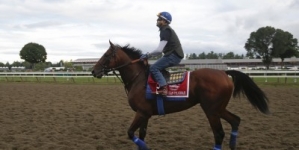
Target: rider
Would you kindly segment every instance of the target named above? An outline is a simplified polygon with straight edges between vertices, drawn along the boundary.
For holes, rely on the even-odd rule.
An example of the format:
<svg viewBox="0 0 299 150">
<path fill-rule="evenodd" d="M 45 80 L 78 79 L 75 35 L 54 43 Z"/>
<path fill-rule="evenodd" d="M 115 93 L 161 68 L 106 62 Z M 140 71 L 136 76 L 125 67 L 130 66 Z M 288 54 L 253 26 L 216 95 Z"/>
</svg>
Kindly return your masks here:
<svg viewBox="0 0 299 150">
<path fill-rule="evenodd" d="M 166 12 L 161 12 L 157 15 L 158 17 L 156 25 L 160 30 L 160 42 L 157 48 L 151 52 L 149 53 L 143 54 L 140 58 L 140 60 L 143 60 L 149 58 L 153 56 L 157 56 L 163 52 L 164 55 L 153 64 L 150 67 L 150 72 L 151 72 L 158 83 L 160 88 L 158 89 L 158 93 L 164 96 L 168 95 L 167 94 L 167 84 L 165 79 L 160 71 L 168 67 L 174 66 L 179 64 L 184 57 L 184 55 L 182 47 L 179 39 L 175 32 L 169 25 L 172 21 L 172 17 L 170 13 Z"/>
</svg>

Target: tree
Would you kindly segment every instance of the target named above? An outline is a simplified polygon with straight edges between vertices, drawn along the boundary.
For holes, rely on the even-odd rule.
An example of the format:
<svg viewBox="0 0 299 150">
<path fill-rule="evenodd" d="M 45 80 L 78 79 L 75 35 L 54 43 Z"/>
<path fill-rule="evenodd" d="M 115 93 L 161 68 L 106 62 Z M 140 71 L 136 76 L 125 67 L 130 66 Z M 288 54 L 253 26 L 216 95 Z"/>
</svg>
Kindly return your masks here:
<svg viewBox="0 0 299 150">
<path fill-rule="evenodd" d="M 222 57 L 224 59 L 234 59 L 235 55 L 233 52 L 229 52 Z"/>
<path fill-rule="evenodd" d="M 35 68 L 34 67 L 34 64 L 42 62 L 45 62 L 47 58 L 47 54 L 45 48 L 43 46 L 36 43 L 28 43 L 21 49 L 20 54 L 21 59 L 23 59 L 31 64 L 31 69 Z"/>
<path fill-rule="evenodd" d="M 223 56 L 226 54 L 224 53 L 218 53 L 218 57 L 219 59 L 223 59 Z"/>
<path fill-rule="evenodd" d="M 81 66 L 74 66 L 74 69 L 77 71 L 83 71 L 83 67 Z M 91 69 L 91 68 L 90 67 L 90 69 Z"/>
<path fill-rule="evenodd" d="M 243 53 L 242 55 L 235 54 L 233 59 L 243 59 L 244 57 Z"/>
<path fill-rule="evenodd" d="M 197 59 L 197 55 L 195 53 L 191 53 L 190 55 L 189 53 L 189 57 L 186 59 Z"/>
<path fill-rule="evenodd" d="M 10 65 L 13 66 L 17 66 L 18 67 L 23 66 L 22 63 L 23 62 L 15 61 Z"/>
<path fill-rule="evenodd" d="M 205 52 L 203 52 L 197 56 L 199 57 L 197 58 L 202 59 L 206 59 L 206 55 Z"/>
<path fill-rule="evenodd" d="M 73 67 L 72 60 L 68 61 L 70 62 L 66 61 L 64 63 L 64 67 L 70 69 L 74 68 Z"/>
<path fill-rule="evenodd" d="M 65 61 L 61 60 L 55 64 L 52 64 L 52 67 L 63 67 L 64 66 L 64 62 Z"/>
<path fill-rule="evenodd" d="M 212 51 L 206 55 L 206 59 L 218 59 L 218 55 Z"/>
<path fill-rule="evenodd" d="M 4 67 L 6 65 L 4 63 L 0 62 L 0 67 Z"/>
<path fill-rule="evenodd" d="M 251 59 L 254 59 L 254 57 L 253 53 L 249 52 L 247 52 L 246 54 L 246 58 L 247 57 Z"/>
<path fill-rule="evenodd" d="M 294 39 L 293 36 L 291 33 L 283 31 L 284 30 L 278 29 L 276 31 L 275 38 L 274 36 L 272 43 L 273 41 L 273 47 L 272 54 L 274 57 L 278 57 L 281 58 L 281 67 L 282 69 L 284 59 L 289 57 L 296 56 L 298 57 L 299 52 L 298 47 L 298 41 L 295 37 Z"/>
<path fill-rule="evenodd" d="M 30 69 L 31 68 L 31 64 L 29 62 L 25 61 L 21 64 L 27 69 Z"/>
<path fill-rule="evenodd" d="M 36 63 L 34 69 L 34 71 L 44 71 L 45 68 L 49 67 L 46 61 L 45 63 L 41 62 L 39 62 L 41 63 Z"/>
<path fill-rule="evenodd" d="M 249 56 L 255 55 L 256 56 L 261 56 L 263 62 L 267 68 L 268 70 L 270 65 L 272 61 L 272 41 L 274 37 L 276 32 L 275 28 L 268 26 L 267 27 L 263 27 L 259 28 L 256 32 L 253 32 L 251 33 L 249 38 L 245 44 L 244 48 L 246 49 Z"/>
<path fill-rule="evenodd" d="M 9 70 L 11 70 L 11 66 L 12 67 L 10 63 L 8 62 L 5 64 L 6 68 L 7 66 Z"/>
</svg>

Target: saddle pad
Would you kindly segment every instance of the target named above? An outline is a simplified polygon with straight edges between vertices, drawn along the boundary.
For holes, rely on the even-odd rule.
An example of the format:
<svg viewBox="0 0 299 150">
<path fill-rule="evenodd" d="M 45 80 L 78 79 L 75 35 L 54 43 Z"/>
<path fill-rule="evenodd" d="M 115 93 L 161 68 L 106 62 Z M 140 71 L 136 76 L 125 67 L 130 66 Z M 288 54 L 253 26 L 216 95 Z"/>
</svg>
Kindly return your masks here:
<svg viewBox="0 0 299 150">
<path fill-rule="evenodd" d="M 167 87 L 168 91 L 167 97 L 183 98 L 187 98 L 189 95 L 189 80 L 190 72 L 183 72 L 181 73 L 176 73 L 170 76 Z M 149 98 L 151 94 L 155 95 L 157 90 L 157 87 L 159 87 L 157 82 L 153 80 L 154 79 L 150 76 L 149 75 L 148 82 L 148 87 L 147 94 L 150 94 L 148 98 Z"/>
</svg>

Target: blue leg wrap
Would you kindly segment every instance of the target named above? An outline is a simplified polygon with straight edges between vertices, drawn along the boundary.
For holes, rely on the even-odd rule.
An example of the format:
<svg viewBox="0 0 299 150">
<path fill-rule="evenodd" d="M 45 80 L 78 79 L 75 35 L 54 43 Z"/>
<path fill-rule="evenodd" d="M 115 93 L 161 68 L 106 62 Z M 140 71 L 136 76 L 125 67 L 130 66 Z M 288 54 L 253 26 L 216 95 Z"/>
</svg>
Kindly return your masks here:
<svg viewBox="0 0 299 150">
<path fill-rule="evenodd" d="M 236 145 L 236 141 L 238 133 L 238 131 L 232 131 L 231 134 L 230 142 L 230 146 L 235 146 Z"/>
<path fill-rule="evenodd" d="M 141 140 L 135 136 L 134 136 L 132 140 L 133 140 L 133 141 L 138 147 L 139 148 L 143 150 L 147 150 L 148 149 L 144 141 Z"/>
<path fill-rule="evenodd" d="M 214 150 L 221 150 L 221 145 L 215 145 L 213 149 Z"/>
</svg>

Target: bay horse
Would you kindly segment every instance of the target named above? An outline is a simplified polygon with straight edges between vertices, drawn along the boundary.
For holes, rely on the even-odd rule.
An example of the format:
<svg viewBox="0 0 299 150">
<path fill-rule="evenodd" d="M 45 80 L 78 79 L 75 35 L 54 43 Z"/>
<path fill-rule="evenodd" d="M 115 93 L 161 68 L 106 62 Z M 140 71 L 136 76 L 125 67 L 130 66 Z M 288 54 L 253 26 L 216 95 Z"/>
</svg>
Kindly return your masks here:
<svg viewBox="0 0 299 150">
<path fill-rule="evenodd" d="M 261 113 L 268 114 L 270 113 L 268 106 L 268 98 L 264 93 L 253 81 L 249 76 L 239 71 L 231 70 L 226 71 L 206 68 L 190 71 L 189 97 L 184 101 L 172 102 L 174 101 L 164 101 L 164 109 L 166 114 L 182 111 L 188 109 L 197 104 L 199 104 L 205 113 L 213 132 L 215 144 L 213 150 L 221 150 L 221 146 L 225 135 L 220 119 L 225 119 L 232 127 L 229 146 L 231 150 L 236 149 L 236 140 L 238 132 L 238 128 L 241 120 L 238 116 L 230 112 L 226 108 L 231 97 L 235 97 L 241 94 L 245 95 L 254 108 L 258 109 Z M 142 53 L 142 51 L 128 45 L 123 46 L 115 45 L 109 40 L 110 46 L 104 54 L 93 67 L 92 74 L 94 77 L 99 78 L 111 71 L 118 70 L 126 91 L 130 107 L 136 112 L 135 116 L 130 126 L 127 131 L 128 137 L 137 145 L 139 150 L 149 150 L 145 142 L 146 131 L 149 119 L 154 115 L 158 115 L 157 104 L 156 100 L 147 100 L 145 96 L 146 89 L 145 88 L 148 77 L 148 64 L 138 60 Z M 135 136 L 135 131 L 139 128 L 139 137 Z M 228 75 L 232 77 L 230 79 Z"/>
</svg>

